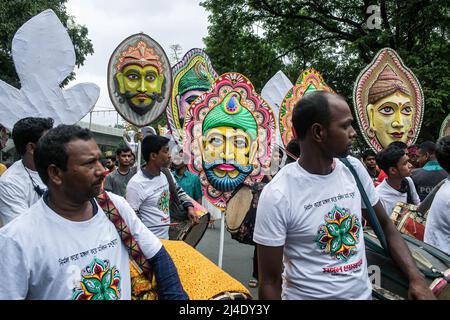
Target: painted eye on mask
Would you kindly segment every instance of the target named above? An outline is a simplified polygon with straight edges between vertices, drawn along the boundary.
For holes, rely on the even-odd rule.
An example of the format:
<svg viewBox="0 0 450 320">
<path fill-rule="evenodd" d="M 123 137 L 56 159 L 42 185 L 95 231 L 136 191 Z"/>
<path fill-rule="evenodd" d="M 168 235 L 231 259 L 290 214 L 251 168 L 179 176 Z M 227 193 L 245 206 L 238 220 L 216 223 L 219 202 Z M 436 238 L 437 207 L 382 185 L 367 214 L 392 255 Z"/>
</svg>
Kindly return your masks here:
<svg viewBox="0 0 450 320">
<path fill-rule="evenodd" d="M 412 107 L 408 106 L 406 107 L 404 107 L 401 111 L 402 114 L 405 115 L 411 115 L 412 113 Z"/>
<path fill-rule="evenodd" d="M 190 104 L 195 101 L 198 97 L 198 95 L 193 95 L 189 96 L 186 100 L 187 103 Z"/>
<path fill-rule="evenodd" d="M 247 147 L 247 143 L 246 143 L 245 139 L 236 139 L 235 144 L 236 148 L 245 148 Z"/>
<path fill-rule="evenodd" d="M 135 74 L 128 74 L 127 77 L 129 80 L 138 80 L 139 78 L 139 76 Z"/>
<path fill-rule="evenodd" d="M 378 110 L 381 114 L 386 115 L 390 115 L 394 114 L 394 110 L 393 107 L 387 106 L 385 107 L 383 107 Z"/>
<path fill-rule="evenodd" d="M 209 141 L 210 144 L 216 147 L 221 146 L 223 144 L 223 140 L 217 137 L 212 137 Z"/>
<path fill-rule="evenodd" d="M 152 74 L 151 75 L 147 75 L 145 79 L 147 81 L 151 82 L 155 80 L 156 80 L 156 76 Z"/>
</svg>

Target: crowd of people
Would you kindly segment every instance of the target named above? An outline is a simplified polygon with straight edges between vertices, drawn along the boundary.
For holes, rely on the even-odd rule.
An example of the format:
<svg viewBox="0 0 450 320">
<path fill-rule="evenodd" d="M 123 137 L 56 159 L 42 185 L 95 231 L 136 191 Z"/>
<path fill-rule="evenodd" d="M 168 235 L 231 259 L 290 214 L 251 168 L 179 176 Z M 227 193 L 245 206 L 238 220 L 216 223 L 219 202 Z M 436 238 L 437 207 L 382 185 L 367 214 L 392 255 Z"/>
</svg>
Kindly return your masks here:
<svg viewBox="0 0 450 320">
<path fill-rule="evenodd" d="M 148 263 L 152 265 L 157 280 L 160 299 L 187 299 L 173 262 L 159 239 L 169 239 L 169 227 L 175 221 L 199 222 L 192 201 L 202 202 L 202 189 L 198 176 L 188 171 L 182 153 L 175 153 L 172 160 L 168 137 L 149 135 L 142 139 L 142 155 L 145 163 L 140 169 L 135 166 L 135 156 L 129 147 L 120 147 L 105 159 L 90 131 L 74 125 L 60 125 L 54 128 L 52 119 L 29 117 L 16 122 L 11 137 L 21 158 L 9 167 L 0 178 L 0 239 L 3 257 L 0 267 L 0 273 L 4 275 L 0 285 L 0 299 L 81 299 L 90 294 L 100 298 L 131 298 L 128 253 L 117 231 L 96 199 L 101 194 L 106 193 L 131 231 Z M 255 222 L 253 240 L 256 245 L 252 286 L 259 286 L 259 299 L 370 299 L 372 294 L 361 231 L 365 214 L 372 207 L 385 234 L 391 256 L 409 280 L 409 297 L 417 299 L 432 299 L 433 296 L 400 234 L 389 218 L 398 201 L 418 205 L 440 182 L 445 181 L 435 195 L 426 222 L 425 241 L 450 255 L 450 180 L 450 135 L 435 142 L 426 141 L 416 146 L 408 146 L 401 142 L 393 143 L 378 153 L 368 150 L 362 152 L 359 160 L 350 153 L 356 133 L 352 126 L 353 118 L 347 102 L 339 95 L 318 91 L 303 97 L 294 110 L 292 119 L 296 137 L 276 159 L 277 170 L 268 171 L 264 186 L 255 201 Z M 95 256 L 93 264 L 87 265 L 84 256 Z M 282 168 L 277 168 L 281 157 L 289 159 Z M 182 209 L 171 210 L 176 197 Z M 324 210 L 323 203 L 333 203 L 332 211 Z M 69 261 L 73 268 L 70 272 L 64 268 Z M 363 192 L 371 203 L 363 203 Z M 88 280 L 95 277 L 98 287 Z M 106 286 L 103 277 L 110 277 Z M 362 188 L 357 186 L 357 180 L 361 180 Z M 184 214 L 176 216 L 173 211 Z"/>
</svg>

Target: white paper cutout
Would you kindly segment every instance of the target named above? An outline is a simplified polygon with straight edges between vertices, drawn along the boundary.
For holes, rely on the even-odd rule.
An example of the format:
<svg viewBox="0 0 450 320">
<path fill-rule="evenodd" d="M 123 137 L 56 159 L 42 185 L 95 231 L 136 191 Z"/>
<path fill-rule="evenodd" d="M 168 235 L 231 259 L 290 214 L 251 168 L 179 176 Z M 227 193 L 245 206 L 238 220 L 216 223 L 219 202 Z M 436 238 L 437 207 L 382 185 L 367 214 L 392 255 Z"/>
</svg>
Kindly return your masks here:
<svg viewBox="0 0 450 320">
<path fill-rule="evenodd" d="M 15 67 L 21 83 L 20 90 L 0 80 L 0 124 L 11 130 L 14 124 L 19 120 L 26 117 L 49 117 L 54 119 L 54 125 L 63 124 L 74 124 L 82 119 L 93 107 L 99 98 L 100 88 L 92 83 L 80 83 L 63 91 L 59 86 L 75 67 L 75 51 L 68 33 L 56 15 L 52 10 L 46 10 L 27 21 L 16 33 L 12 42 L 12 54 Z"/>
</svg>

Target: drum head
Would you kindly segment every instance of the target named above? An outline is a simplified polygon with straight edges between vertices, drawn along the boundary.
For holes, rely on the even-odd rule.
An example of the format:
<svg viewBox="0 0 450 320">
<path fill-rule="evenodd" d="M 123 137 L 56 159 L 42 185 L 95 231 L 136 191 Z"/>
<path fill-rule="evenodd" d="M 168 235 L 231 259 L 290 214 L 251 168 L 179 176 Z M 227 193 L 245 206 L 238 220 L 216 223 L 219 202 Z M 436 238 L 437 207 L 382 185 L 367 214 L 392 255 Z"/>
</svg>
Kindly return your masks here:
<svg viewBox="0 0 450 320">
<path fill-rule="evenodd" d="M 228 231 L 237 231 L 240 227 L 245 217 L 251 206 L 252 201 L 253 197 L 251 189 L 248 186 L 244 185 L 239 190 L 229 201 L 225 213 L 225 223 Z"/>
<path fill-rule="evenodd" d="M 404 299 L 408 299 L 408 280 L 393 260 L 385 255 L 381 246 L 377 238 L 369 232 L 365 232 L 364 235 L 368 267 L 372 266 L 376 266 L 380 268 L 381 276 L 381 282 L 379 287 L 401 297 Z M 403 235 L 419 270 L 421 271 L 431 290 L 433 281 L 443 279 L 440 273 L 444 273 L 449 268 L 447 256 L 438 250 L 425 244 L 421 241 L 405 235 Z M 438 299 L 442 299 L 443 296 L 436 295 Z M 390 299 L 387 295 L 385 299 Z M 437 272 L 432 271 L 433 268 Z"/>
<path fill-rule="evenodd" d="M 187 232 L 182 240 L 191 246 L 195 248 L 200 241 L 207 229 L 209 221 L 210 221 L 210 215 L 211 214 L 207 213 L 205 214 L 199 218 L 199 223 L 195 225 L 192 225 Z"/>
</svg>

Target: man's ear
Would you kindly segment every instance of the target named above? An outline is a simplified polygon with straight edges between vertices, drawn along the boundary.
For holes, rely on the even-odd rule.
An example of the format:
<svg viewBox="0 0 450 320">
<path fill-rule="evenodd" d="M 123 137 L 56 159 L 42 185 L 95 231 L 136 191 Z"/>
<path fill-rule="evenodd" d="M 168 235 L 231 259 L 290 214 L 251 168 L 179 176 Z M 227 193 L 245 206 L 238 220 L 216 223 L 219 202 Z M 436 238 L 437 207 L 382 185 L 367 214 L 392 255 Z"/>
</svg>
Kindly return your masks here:
<svg viewBox="0 0 450 320">
<path fill-rule="evenodd" d="M 25 147 L 26 154 L 27 153 L 28 153 L 32 155 L 34 154 L 34 150 L 36 149 L 36 144 L 32 143 L 33 142 L 28 142 Z"/>
<path fill-rule="evenodd" d="M 53 164 L 51 164 L 47 169 L 48 179 L 50 183 L 50 180 L 53 184 L 57 185 L 61 185 L 63 182 L 62 174 L 62 170 Z"/>
<path fill-rule="evenodd" d="M 394 176 L 398 174 L 398 169 L 395 167 L 389 167 L 388 171 L 387 175 L 388 173 L 388 176 Z"/>
<path fill-rule="evenodd" d="M 310 131 L 311 134 L 313 139 L 318 142 L 323 142 L 324 139 L 326 134 L 324 128 L 321 124 L 317 123 L 315 123 L 311 126 Z"/>
</svg>

